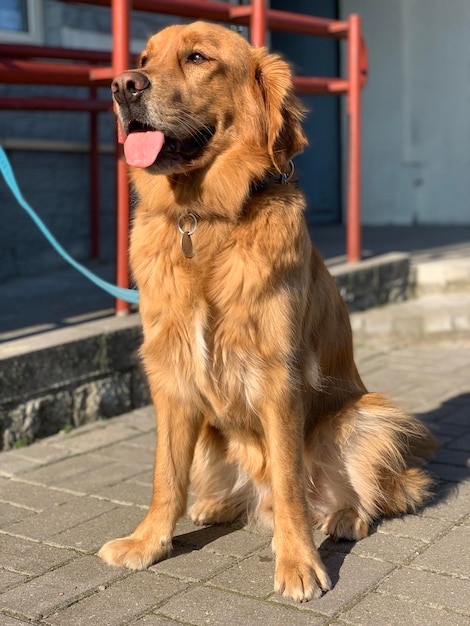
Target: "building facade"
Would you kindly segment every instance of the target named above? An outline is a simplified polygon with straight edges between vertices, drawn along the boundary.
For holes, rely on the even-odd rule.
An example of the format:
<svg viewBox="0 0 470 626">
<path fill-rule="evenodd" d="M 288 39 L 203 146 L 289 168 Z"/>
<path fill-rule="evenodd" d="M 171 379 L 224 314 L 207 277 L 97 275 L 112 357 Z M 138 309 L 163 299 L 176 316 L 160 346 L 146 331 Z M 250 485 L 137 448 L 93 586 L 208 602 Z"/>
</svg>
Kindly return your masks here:
<svg viewBox="0 0 470 626">
<path fill-rule="evenodd" d="M 340 0 L 340 16 L 356 12 L 362 15 L 364 32 L 369 51 L 369 80 L 363 96 L 363 176 L 362 181 L 363 219 L 366 224 L 470 224 L 470 2 L 466 0 Z"/>
</svg>

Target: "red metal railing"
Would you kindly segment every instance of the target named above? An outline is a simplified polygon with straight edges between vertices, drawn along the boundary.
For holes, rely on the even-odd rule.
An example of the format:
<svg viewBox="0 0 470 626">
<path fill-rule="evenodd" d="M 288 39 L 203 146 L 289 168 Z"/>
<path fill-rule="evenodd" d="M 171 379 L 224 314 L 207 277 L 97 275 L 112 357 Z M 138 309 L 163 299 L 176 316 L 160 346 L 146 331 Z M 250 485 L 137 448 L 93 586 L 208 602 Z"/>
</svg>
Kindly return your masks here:
<svg viewBox="0 0 470 626">
<path fill-rule="evenodd" d="M 92 249 L 97 255 L 98 193 L 97 167 L 98 149 L 96 116 L 98 111 L 109 109 L 111 105 L 96 98 L 96 85 L 109 84 L 111 78 L 130 66 L 129 41 L 129 26 L 131 9 L 249 26 L 253 45 L 260 46 L 265 44 L 267 30 L 284 31 L 346 40 L 348 52 L 347 77 L 315 77 L 295 76 L 293 80 L 296 91 L 303 94 L 343 94 L 347 95 L 348 131 L 347 255 L 349 261 L 359 261 L 361 254 L 360 202 L 360 151 L 361 89 L 366 80 L 367 66 L 366 50 L 361 33 L 361 21 L 359 15 L 352 15 L 346 20 L 333 20 L 283 11 L 267 9 L 265 0 L 251 0 L 251 4 L 242 6 L 207 0 L 79 0 L 83 3 L 110 7 L 112 12 L 113 56 L 105 53 L 24 46 L 0 45 L 0 82 L 13 83 L 59 85 L 91 85 L 89 98 L 85 100 L 40 98 L 14 98 L 0 97 L 0 108 L 10 108 L 88 111 L 92 117 L 90 142 L 92 154 L 90 160 L 92 187 Z M 126 167 L 117 147 L 117 244 L 116 279 L 119 287 L 129 287 L 128 260 L 129 196 Z M 126 313 L 130 306 L 118 299 L 116 306 L 116 313 Z M 73 63 L 51 63 L 43 59 L 65 59 Z"/>
</svg>

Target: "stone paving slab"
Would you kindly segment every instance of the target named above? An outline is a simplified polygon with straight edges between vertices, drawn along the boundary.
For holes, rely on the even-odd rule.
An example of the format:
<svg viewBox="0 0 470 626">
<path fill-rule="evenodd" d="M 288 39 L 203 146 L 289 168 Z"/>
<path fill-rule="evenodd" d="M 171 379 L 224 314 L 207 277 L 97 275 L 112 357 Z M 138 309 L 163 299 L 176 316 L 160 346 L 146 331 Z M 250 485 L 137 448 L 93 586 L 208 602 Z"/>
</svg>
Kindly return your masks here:
<svg viewBox="0 0 470 626">
<path fill-rule="evenodd" d="M 26 622 L 22 620 L 19 620 L 5 616 L 2 616 L 2 626 L 20 626 L 30 624 L 30 621 Z"/>
<path fill-rule="evenodd" d="M 359 626 L 396 626 L 400 624 L 406 624 L 406 626 L 468 626 L 469 618 L 465 616 L 421 604 L 416 602 L 393 597 L 389 597 L 376 593 L 371 593 L 351 609 L 344 613 L 338 623 Z"/>
<path fill-rule="evenodd" d="M 84 556 L 76 558 L 69 563 L 51 571 L 39 577 L 35 577 L 19 586 L 15 587 L 1 595 L 1 602 L 2 610 L 26 619 L 38 621 L 77 601 L 103 586 L 107 586 L 129 574 L 117 569 L 107 567 L 94 556 Z"/>
<path fill-rule="evenodd" d="M 24 582 L 28 579 L 28 576 L 15 573 L 5 569 L 0 569 L 0 593 L 6 590 L 15 586 L 19 585 L 19 583 Z M 3 614 L 1 619 L 4 619 Z"/>
<path fill-rule="evenodd" d="M 95 518 L 115 507 L 113 503 L 82 498 L 74 498 L 56 509 L 51 509 L 28 517 L 24 520 L 17 521 L 3 528 L 4 531 L 10 534 L 36 540 L 47 540 L 66 529 L 75 527 L 82 522 Z"/>
<path fill-rule="evenodd" d="M 361 557 L 351 554 L 334 553 L 323 560 L 332 581 L 333 589 L 318 600 L 314 600 L 297 606 L 293 600 L 276 595 L 272 595 L 269 600 L 273 603 L 286 605 L 292 607 L 297 607 L 301 612 L 309 614 L 319 614 L 330 617 L 338 615 L 346 607 L 357 598 L 363 596 L 370 588 L 375 586 L 394 570 L 394 566 L 389 563 L 374 559 Z"/>
<path fill-rule="evenodd" d="M 75 556 L 73 552 L 44 544 L 35 542 L 10 535 L 2 534 L 0 537 L 0 567 L 6 570 L 14 563 L 15 569 L 20 573 L 29 576 L 39 576 L 54 568 L 58 567 L 72 560 Z"/>
<path fill-rule="evenodd" d="M 92 518 L 68 528 L 48 537 L 48 543 L 59 547 L 70 548 L 88 553 L 94 553 L 109 539 L 115 536 L 126 535 L 133 531 L 143 516 L 143 510 L 134 506 L 128 506 L 124 507 L 115 507 L 105 513 Z"/>
<path fill-rule="evenodd" d="M 150 500 L 155 437 L 153 411 L 150 407 L 54 436 L 22 449 L 0 453 L 0 626 L 96 624 L 100 626 L 204 626 L 307 625 L 394 626 L 401 623 L 416 626 L 459 626 L 470 623 L 470 558 L 470 338 L 426 341 L 402 347 L 384 344 L 379 336 L 357 344 L 358 366 L 369 388 L 385 390 L 394 400 L 426 421 L 440 439 L 443 446 L 430 466 L 436 479 L 435 495 L 420 513 L 382 522 L 369 537 L 359 542 L 332 542 L 318 531 L 313 535 L 333 582 L 333 588 L 320 599 L 300 605 L 273 593 L 274 560 L 270 548 L 270 533 L 234 526 L 195 527 L 187 517 L 180 520 L 175 531 L 174 556 L 142 573 L 104 566 L 94 554 L 104 541 L 127 534 L 139 522 Z"/>
<path fill-rule="evenodd" d="M 287 607 L 256 600 L 250 597 L 231 593 L 225 590 L 202 587 L 194 588 L 163 606 L 159 612 L 184 624 L 191 624 L 195 626 L 232 626 L 236 624 L 268 624 L 272 626 L 285 626 L 290 623 L 299 626 L 319 626 L 325 622 L 321 617 L 301 612 L 295 607 Z"/>
<path fill-rule="evenodd" d="M 55 626 L 89 626 L 93 624 L 104 626 L 118 626 L 129 623 L 139 616 L 156 608 L 164 602 L 179 594 L 187 588 L 187 584 L 162 576 L 156 575 L 149 571 L 134 573 L 131 577 L 118 581 L 109 587 L 101 586 L 97 592 L 78 603 L 73 604 L 65 609 L 48 618 L 48 622 Z"/>
<path fill-rule="evenodd" d="M 398 570 L 385 582 L 377 587 L 378 592 L 405 599 L 432 607 L 449 610 L 468 615 L 470 611 L 470 596 L 468 592 L 470 583 L 468 578 L 458 578 L 454 576 L 441 576 L 437 573 L 424 570 L 418 571 L 411 569 Z M 465 552 L 464 543 L 458 554 Z"/>
</svg>

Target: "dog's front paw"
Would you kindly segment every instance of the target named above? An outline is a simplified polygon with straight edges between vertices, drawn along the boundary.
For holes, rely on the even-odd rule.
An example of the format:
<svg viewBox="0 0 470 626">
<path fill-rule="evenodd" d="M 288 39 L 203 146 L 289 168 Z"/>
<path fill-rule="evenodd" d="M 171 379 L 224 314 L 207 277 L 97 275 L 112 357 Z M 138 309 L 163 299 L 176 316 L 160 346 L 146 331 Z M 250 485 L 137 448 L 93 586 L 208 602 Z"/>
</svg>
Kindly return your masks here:
<svg viewBox="0 0 470 626">
<path fill-rule="evenodd" d="M 142 570 L 147 568 L 154 563 L 167 557 L 172 549 L 171 539 L 161 539 L 159 545 L 155 546 L 147 540 L 135 537 L 131 536 L 114 540 L 106 543 L 98 552 L 98 556 L 105 562 L 114 566 L 128 568 L 134 570 Z"/>
<path fill-rule="evenodd" d="M 331 589 L 331 583 L 324 567 L 319 559 L 313 559 L 312 562 L 304 562 L 293 559 L 279 560 L 276 566 L 275 579 L 275 591 L 284 596 L 292 598 L 295 602 L 306 602 L 312 599 L 316 599 L 320 598 L 323 592 Z"/>
</svg>

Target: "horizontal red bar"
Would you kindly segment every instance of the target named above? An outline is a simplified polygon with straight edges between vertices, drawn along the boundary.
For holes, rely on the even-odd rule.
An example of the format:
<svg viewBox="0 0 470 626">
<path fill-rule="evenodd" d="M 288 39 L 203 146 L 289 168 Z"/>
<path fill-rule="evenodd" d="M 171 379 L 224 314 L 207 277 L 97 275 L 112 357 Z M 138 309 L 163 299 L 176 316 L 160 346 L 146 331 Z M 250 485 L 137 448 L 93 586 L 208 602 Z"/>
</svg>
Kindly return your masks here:
<svg viewBox="0 0 470 626">
<path fill-rule="evenodd" d="M 225 21 L 229 20 L 230 10 L 230 5 L 226 3 L 216 2 L 205 0 L 133 0 L 133 8 L 138 10 L 149 11 L 186 17 L 192 17 L 200 19 L 217 20 Z"/>
<path fill-rule="evenodd" d="M 103 67 L 97 68 L 93 66 L 38 62 L 37 61 L 7 60 L 0 59 L 0 82 L 11 84 L 43 84 L 73 86 L 89 86 L 92 80 L 107 86 L 111 81 L 114 75 L 113 68 L 109 67 Z M 348 81 L 340 78 L 312 77 L 294 76 L 293 81 L 296 91 L 303 94 L 324 93 L 345 93 L 348 88 Z"/>
<path fill-rule="evenodd" d="M 220 2 L 214 2 L 206 0 L 133 0 L 132 7 L 134 10 L 138 10 L 184 17 L 203 19 L 229 22 L 229 15 L 230 5 Z M 110 7 L 112 0 L 80 0 L 81 3 Z M 65 0 L 63 1 L 76 2 L 76 0 Z"/>
<path fill-rule="evenodd" d="M 332 94 L 345 93 L 348 91 L 349 85 L 348 81 L 343 79 L 337 78 L 315 77 L 293 76 L 293 83 L 296 92 L 302 94 Z"/>
<path fill-rule="evenodd" d="M 72 111 L 82 111 L 87 112 L 98 111 L 112 111 L 112 104 L 110 101 L 98 100 L 83 100 L 64 98 L 30 97 L 2 97 L 0 99 L 0 109 L 5 110 L 31 110 Z"/>
<path fill-rule="evenodd" d="M 267 10 L 266 14 L 267 18 L 267 28 L 271 30 L 286 31 L 311 35 L 341 37 L 345 37 L 348 30 L 348 26 L 347 22 L 329 19 L 283 11 L 275 10 Z M 232 6 L 230 9 L 230 19 L 240 21 L 244 18 L 242 21 L 248 25 L 252 10 L 250 5 L 244 6 Z"/>
<path fill-rule="evenodd" d="M 98 67 L 100 68 L 95 68 L 90 71 L 90 80 L 95 81 L 101 81 L 102 83 L 107 82 L 105 83 L 110 84 L 114 77 L 115 73 L 112 67 Z"/>
<path fill-rule="evenodd" d="M 107 63 L 111 63 L 111 53 L 93 50 L 81 50 L 56 47 L 16 44 L 0 44 L 0 57 L 16 58 L 57 59 Z"/>
<path fill-rule="evenodd" d="M 272 30 L 285 31 L 292 33 L 306 34 L 324 36 L 345 37 L 348 31 L 348 26 L 347 22 L 323 18 L 283 11 L 275 10 L 267 10 L 267 27 Z"/>
<path fill-rule="evenodd" d="M 112 102 L 96 100 L 77 100 L 65 98 L 61 99 L 45 98 L 41 97 L 33 98 L 28 98 L 18 97 L 12 98 L 0 96 L 0 110 L 38 110 L 77 111 L 112 111 Z M 328 83 L 320 79 L 316 80 L 312 78 L 308 79 L 298 78 L 294 77 L 293 81 L 296 93 L 307 95 L 333 94 L 346 93 L 348 87 L 347 81 L 337 80 L 333 80 Z"/>
<path fill-rule="evenodd" d="M 35 61 L 0 59 L 0 82 L 11 84 L 42 84 L 57 85 L 80 86 L 88 86 L 90 82 L 90 73 L 96 66 L 81 64 L 51 63 Z"/>
</svg>

